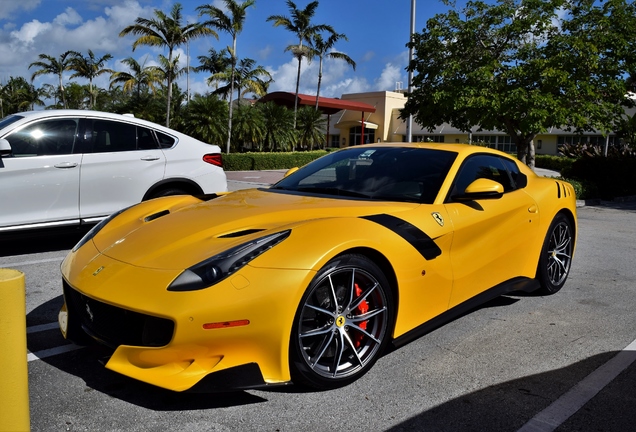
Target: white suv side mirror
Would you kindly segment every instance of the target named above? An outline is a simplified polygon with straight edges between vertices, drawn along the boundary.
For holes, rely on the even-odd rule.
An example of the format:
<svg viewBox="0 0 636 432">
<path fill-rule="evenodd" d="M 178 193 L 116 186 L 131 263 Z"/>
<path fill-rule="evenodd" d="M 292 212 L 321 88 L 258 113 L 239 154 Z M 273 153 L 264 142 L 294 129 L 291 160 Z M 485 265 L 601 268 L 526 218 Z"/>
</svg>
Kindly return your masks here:
<svg viewBox="0 0 636 432">
<path fill-rule="evenodd" d="M 4 156 L 9 155 L 13 152 L 9 143 L 6 139 L 0 139 L 0 157 Z"/>
</svg>

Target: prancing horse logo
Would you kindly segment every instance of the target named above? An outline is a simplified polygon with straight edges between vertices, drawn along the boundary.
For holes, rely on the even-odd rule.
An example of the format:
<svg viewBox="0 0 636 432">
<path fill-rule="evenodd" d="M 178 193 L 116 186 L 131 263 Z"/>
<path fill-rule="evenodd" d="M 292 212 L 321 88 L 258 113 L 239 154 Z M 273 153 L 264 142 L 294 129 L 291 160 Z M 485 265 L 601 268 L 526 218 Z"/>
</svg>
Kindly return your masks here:
<svg viewBox="0 0 636 432">
<path fill-rule="evenodd" d="M 337 317 L 336 322 L 335 322 L 337 327 L 342 327 L 345 323 L 345 317 L 341 315 Z"/>
<path fill-rule="evenodd" d="M 433 211 L 432 216 L 439 225 L 443 227 L 444 225 L 444 220 L 442 216 L 439 212 L 434 212 Z"/>
</svg>

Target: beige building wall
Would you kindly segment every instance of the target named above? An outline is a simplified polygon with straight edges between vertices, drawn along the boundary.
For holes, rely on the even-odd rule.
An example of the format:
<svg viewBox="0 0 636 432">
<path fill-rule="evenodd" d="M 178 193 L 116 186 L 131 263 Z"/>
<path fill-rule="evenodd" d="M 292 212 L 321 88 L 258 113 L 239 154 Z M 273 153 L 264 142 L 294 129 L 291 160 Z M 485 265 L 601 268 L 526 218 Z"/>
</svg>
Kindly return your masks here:
<svg viewBox="0 0 636 432">
<path fill-rule="evenodd" d="M 364 113 L 367 134 L 371 128 L 375 134 L 374 142 L 403 142 L 406 134 L 406 121 L 399 118 L 399 112 L 405 105 L 407 99 L 405 95 L 399 92 L 381 91 L 375 92 L 348 94 L 342 95 L 341 99 L 365 103 L 374 106 L 376 110 L 374 113 Z M 419 137 L 425 136 L 429 137 L 444 136 L 444 143 L 467 143 L 478 140 L 479 135 L 494 135 L 504 137 L 505 133 L 498 131 L 480 131 L 475 127 L 472 134 L 462 132 L 448 125 L 436 126 L 432 132 L 414 123 L 413 128 L 413 135 L 414 141 Z M 350 145 L 350 128 L 361 126 L 362 112 L 345 110 L 332 115 L 330 133 L 340 134 L 339 145 L 345 147 Z M 534 140 L 536 154 L 558 155 L 558 137 L 571 137 L 575 135 L 571 132 L 555 128 L 547 133 L 537 135 Z M 582 136 L 593 137 L 598 139 L 599 133 L 588 133 Z"/>
</svg>

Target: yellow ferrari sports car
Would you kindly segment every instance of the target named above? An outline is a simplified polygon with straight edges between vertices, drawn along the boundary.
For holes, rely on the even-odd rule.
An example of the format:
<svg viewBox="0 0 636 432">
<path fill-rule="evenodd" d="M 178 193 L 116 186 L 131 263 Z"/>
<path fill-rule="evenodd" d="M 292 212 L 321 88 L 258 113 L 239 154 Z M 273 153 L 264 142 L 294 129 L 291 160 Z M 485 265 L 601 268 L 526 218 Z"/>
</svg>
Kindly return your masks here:
<svg viewBox="0 0 636 432">
<path fill-rule="evenodd" d="M 323 389 L 341 387 L 363 376 L 390 345 L 398 347 L 485 301 L 512 291 L 557 292 L 566 282 L 573 258 L 577 226 L 575 193 L 570 183 L 538 176 L 509 155 L 479 146 L 443 144 L 399 144 L 362 145 L 335 151 L 291 173 L 271 187 L 204 196 L 173 196 L 147 201 L 115 213 L 93 228 L 70 252 L 61 266 L 65 303 L 58 317 L 63 336 L 79 344 L 96 341 L 113 349 L 105 367 L 138 380 L 176 391 L 206 391 L 253 388 L 292 383 Z"/>
</svg>

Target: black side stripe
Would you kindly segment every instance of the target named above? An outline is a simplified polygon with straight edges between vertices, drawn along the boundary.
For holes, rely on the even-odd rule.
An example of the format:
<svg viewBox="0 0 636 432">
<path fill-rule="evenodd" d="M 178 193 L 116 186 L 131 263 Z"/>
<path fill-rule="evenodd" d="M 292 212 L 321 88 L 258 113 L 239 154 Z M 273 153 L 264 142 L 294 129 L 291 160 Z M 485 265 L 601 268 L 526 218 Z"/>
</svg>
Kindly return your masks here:
<svg viewBox="0 0 636 432">
<path fill-rule="evenodd" d="M 431 260 L 442 254 L 442 252 L 438 245 L 425 233 L 413 225 L 403 220 L 393 216 L 385 214 L 380 214 L 361 217 L 364 219 L 374 222 L 387 228 L 399 235 L 415 248 L 426 260 Z"/>
</svg>

